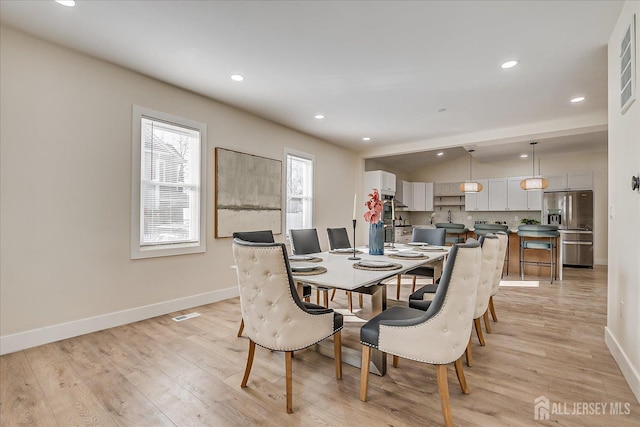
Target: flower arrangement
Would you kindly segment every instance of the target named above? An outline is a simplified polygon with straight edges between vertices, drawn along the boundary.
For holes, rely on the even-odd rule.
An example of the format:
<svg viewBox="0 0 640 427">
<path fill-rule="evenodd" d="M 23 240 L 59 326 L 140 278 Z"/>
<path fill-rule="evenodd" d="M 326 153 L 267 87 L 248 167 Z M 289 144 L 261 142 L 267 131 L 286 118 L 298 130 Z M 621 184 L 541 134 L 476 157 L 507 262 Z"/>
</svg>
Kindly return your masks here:
<svg viewBox="0 0 640 427">
<path fill-rule="evenodd" d="M 384 203 L 380 198 L 378 190 L 374 188 L 372 193 L 368 194 L 369 200 L 365 204 L 369 210 L 364 214 L 365 221 L 374 224 L 378 223 L 381 219 L 383 208 Z"/>
</svg>

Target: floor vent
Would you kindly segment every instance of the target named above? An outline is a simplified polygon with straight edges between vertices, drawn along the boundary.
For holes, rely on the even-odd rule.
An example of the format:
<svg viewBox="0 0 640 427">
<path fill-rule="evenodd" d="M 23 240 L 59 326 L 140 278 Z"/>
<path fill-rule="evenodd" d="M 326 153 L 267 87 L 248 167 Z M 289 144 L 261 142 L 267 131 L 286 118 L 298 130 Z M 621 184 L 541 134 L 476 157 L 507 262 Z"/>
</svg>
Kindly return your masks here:
<svg viewBox="0 0 640 427">
<path fill-rule="evenodd" d="M 182 315 L 172 318 L 174 321 L 179 322 L 192 318 L 200 316 L 200 314 L 196 312 L 193 312 L 188 314 Z"/>
</svg>

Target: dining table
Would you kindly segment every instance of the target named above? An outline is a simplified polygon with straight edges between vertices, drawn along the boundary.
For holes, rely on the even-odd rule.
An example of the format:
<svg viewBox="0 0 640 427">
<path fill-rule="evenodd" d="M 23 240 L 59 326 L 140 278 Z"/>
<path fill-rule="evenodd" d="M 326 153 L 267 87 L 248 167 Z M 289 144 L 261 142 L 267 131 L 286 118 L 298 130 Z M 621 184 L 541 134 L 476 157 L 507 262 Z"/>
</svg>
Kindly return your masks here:
<svg viewBox="0 0 640 427">
<path fill-rule="evenodd" d="M 438 278 L 451 247 L 414 243 L 408 244 L 395 244 L 393 248 L 385 247 L 384 255 L 370 255 L 366 247 L 356 248 L 355 259 L 353 250 L 344 250 L 323 252 L 294 258 L 291 263 L 292 274 L 300 292 L 303 282 L 318 287 L 331 288 L 371 295 L 372 315 L 377 315 L 387 308 L 386 280 L 409 271 L 420 266 L 433 266 Z M 385 375 L 387 367 L 386 354 L 374 349 L 371 356 L 370 372 L 379 375 Z M 358 367 L 361 363 L 360 353 L 350 348 L 343 348 L 343 362 Z M 332 357 L 334 347 L 318 344 L 317 349 L 320 353 Z M 314 262 L 304 262 L 306 260 Z"/>
</svg>

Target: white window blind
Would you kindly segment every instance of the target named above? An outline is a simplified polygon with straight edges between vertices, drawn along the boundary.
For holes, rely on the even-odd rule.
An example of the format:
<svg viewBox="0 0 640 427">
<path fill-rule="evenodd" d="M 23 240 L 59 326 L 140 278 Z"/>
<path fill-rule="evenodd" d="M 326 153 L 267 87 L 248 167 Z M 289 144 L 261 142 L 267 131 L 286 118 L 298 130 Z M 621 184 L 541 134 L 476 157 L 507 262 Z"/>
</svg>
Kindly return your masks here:
<svg viewBox="0 0 640 427">
<path fill-rule="evenodd" d="M 287 161 L 286 216 L 286 227 L 287 235 L 290 229 L 312 228 L 313 196 L 313 157 L 309 156 L 287 153 Z"/>
<path fill-rule="evenodd" d="M 199 252 L 203 252 L 205 248 L 205 220 L 203 196 L 204 192 L 202 172 L 206 170 L 204 161 L 206 125 L 135 106 L 134 111 L 134 148 L 132 218 L 132 258 L 141 258 Z"/>
</svg>

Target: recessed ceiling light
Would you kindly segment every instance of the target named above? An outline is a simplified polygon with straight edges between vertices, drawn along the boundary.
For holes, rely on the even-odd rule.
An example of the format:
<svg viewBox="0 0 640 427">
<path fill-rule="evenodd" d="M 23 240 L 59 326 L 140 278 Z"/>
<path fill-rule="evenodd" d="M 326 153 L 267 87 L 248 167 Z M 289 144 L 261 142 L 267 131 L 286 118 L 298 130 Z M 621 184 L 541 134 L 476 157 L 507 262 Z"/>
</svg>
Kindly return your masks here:
<svg viewBox="0 0 640 427">
<path fill-rule="evenodd" d="M 438 151 L 437 156 L 443 156 L 444 154 L 444 152 L 439 152 Z"/>
<path fill-rule="evenodd" d="M 583 96 L 577 96 L 579 97 L 575 97 L 570 100 L 571 103 L 578 103 L 584 101 L 586 98 Z"/>
<path fill-rule="evenodd" d="M 75 1 L 73 0 L 55 0 L 56 2 L 57 3 L 64 6 L 71 7 L 75 6 Z"/>
<path fill-rule="evenodd" d="M 522 154 L 521 153 L 520 158 L 527 158 L 528 156 L 528 154 Z"/>
<path fill-rule="evenodd" d="M 320 120 L 325 118 L 325 116 L 321 114 L 318 114 L 314 116 L 315 118 L 316 119 Z"/>
<path fill-rule="evenodd" d="M 244 80 L 244 77 L 241 75 L 237 74 L 234 74 L 230 77 L 233 81 L 240 82 Z"/>
<path fill-rule="evenodd" d="M 369 137 L 363 137 L 362 140 L 365 141 L 369 141 L 372 139 Z"/>
<path fill-rule="evenodd" d="M 514 67 L 518 64 L 519 61 L 515 60 L 511 60 L 506 62 L 501 65 L 501 68 L 506 69 L 508 69 Z"/>
</svg>

